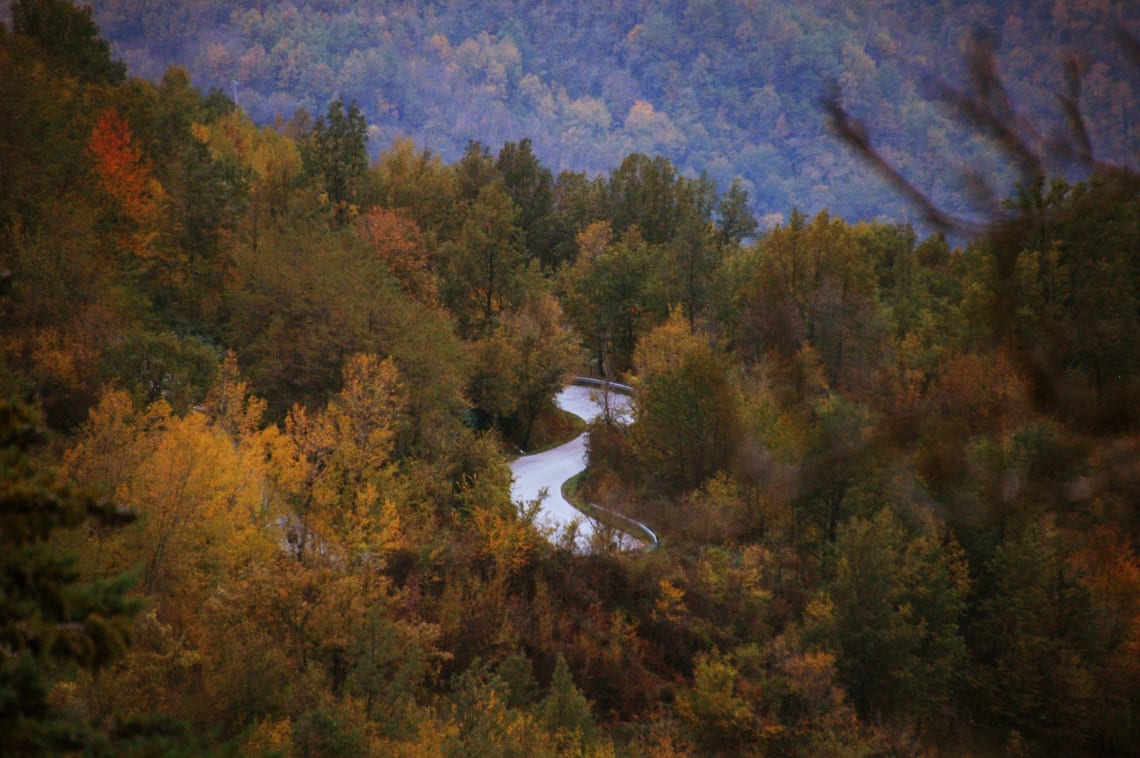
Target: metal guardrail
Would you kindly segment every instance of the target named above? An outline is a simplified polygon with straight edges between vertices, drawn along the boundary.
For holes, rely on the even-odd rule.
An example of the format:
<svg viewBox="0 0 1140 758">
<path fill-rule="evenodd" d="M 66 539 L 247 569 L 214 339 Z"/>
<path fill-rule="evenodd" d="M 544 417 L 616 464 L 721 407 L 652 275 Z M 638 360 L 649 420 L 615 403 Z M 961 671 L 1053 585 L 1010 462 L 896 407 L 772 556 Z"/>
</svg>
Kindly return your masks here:
<svg viewBox="0 0 1140 758">
<path fill-rule="evenodd" d="M 628 385 L 597 378 L 580 376 L 575 376 L 571 381 L 572 384 L 583 386 L 590 386 L 603 388 L 611 390 L 620 394 L 631 395 L 633 391 L 632 387 Z"/>
<path fill-rule="evenodd" d="M 659 547 L 659 539 L 655 532 L 646 525 L 625 515 L 592 503 L 586 502 L 587 507 L 592 510 L 603 512 L 608 515 L 631 526 L 634 531 L 624 530 L 636 539 L 635 531 L 649 538 L 638 540 L 643 543 L 643 547 L 634 549 L 649 551 Z M 633 388 L 629 385 L 591 377 L 575 376 L 571 383 L 579 386 L 596 387 L 628 396 L 632 394 Z"/>
<path fill-rule="evenodd" d="M 642 543 L 641 547 L 631 549 L 630 552 L 641 550 L 648 552 L 659 547 L 659 540 L 655 532 L 646 525 L 620 513 L 588 502 L 587 507 L 591 510 L 604 512 L 608 518 L 614 518 L 627 524 L 630 528 L 623 530 L 615 525 L 613 528 L 623 531 L 628 535 Z M 640 533 L 642 537 L 638 538 L 636 533 Z M 591 513 L 584 514 L 591 518 Z"/>
</svg>

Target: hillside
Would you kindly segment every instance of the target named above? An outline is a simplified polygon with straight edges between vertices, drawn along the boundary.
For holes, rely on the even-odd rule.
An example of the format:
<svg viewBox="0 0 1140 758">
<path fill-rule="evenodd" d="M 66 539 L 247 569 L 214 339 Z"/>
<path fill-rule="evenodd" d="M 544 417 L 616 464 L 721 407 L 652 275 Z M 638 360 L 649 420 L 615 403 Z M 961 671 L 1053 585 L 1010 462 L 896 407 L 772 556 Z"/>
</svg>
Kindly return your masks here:
<svg viewBox="0 0 1140 758">
<path fill-rule="evenodd" d="M 0 756 L 625 756 L 1134 755 L 1140 730 L 1140 171 L 1085 156 L 1086 181 L 1035 173 L 975 230 L 954 226 L 962 244 L 911 225 L 781 209 L 786 219 L 759 234 L 746 187 L 683 173 L 666 157 L 629 152 L 595 176 L 549 170 L 526 138 L 493 148 L 475 141 L 447 160 L 404 138 L 370 154 L 368 117 L 354 104 L 335 99 L 303 117 L 258 124 L 223 91 L 198 89 L 180 66 L 145 80 L 116 59 L 90 14 L 67 0 L 15 0 L 0 42 Z M 659 539 L 653 551 L 622 551 L 595 522 L 589 548 L 538 523 L 541 502 L 516 502 L 510 460 L 580 433 L 555 402 L 569 376 L 590 374 L 628 384 L 629 416 L 604 413 L 586 426 L 587 469 L 574 484 L 574 499 L 647 525 Z M 974 126 L 1020 131 L 989 77 L 980 76 Z M 1053 146 L 1006 140 L 1027 168 L 1047 167 Z M 804 154 L 841 148 L 804 140 Z"/>
<path fill-rule="evenodd" d="M 812 214 L 825 208 L 848 219 L 907 218 L 906 206 L 830 136 L 819 106 L 831 83 L 837 82 L 857 115 L 865 116 L 898 166 L 926 191 L 965 211 L 961 167 L 1000 171 L 977 136 L 958 127 L 933 93 L 938 80 L 961 88 L 965 40 L 980 29 L 997 41 L 1001 74 L 1013 84 L 1013 100 L 1047 133 L 1065 126 L 1055 95 L 1065 91 L 1065 61 L 1075 54 L 1084 62 L 1086 110 L 1096 151 L 1113 162 L 1134 161 L 1140 149 L 1140 76 L 1114 40 L 1117 30 L 1139 31 L 1129 2 L 949 2 L 937 3 L 801 0 L 541 2 L 249 2 L 98 0 L 92 4 L 103 33 L 133 73 L 156 81 L 170 64 L 185 66 L 202 89 L 221 88 L 262 124 L 301 108 L 317 116 L 334 97 L 357 102 L 370 125 L 374 154 L 401 134 L 453 161 L 473 138 L 493 148 L 529 137 L 540 160 L 552 168 L 605 174 L 630 152 L 664 155 L 690 177 L 706 171 L 722 189 L 741 176 L 757 217 L 784 218 L 793 206 Z"/>
</svg>

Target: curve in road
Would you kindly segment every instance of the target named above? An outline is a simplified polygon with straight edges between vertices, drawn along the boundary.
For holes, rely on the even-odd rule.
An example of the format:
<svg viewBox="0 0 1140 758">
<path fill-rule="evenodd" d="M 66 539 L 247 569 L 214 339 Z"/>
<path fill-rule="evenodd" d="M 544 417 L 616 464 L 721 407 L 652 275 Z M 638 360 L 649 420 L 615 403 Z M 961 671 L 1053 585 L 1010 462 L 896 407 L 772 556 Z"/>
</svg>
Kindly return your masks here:
<svg viewBox="0 0 1140 758">
<path fill-rule="evenodd" d="M 570 441 L 550 450 L 517 458 L 511 464 L 513 477 L 512 498 L 516 503 L 529 503 L 542 497 L 538 522 L 539 526 L 550 527 L 555 535 L 560 535 L 573 525 L 577 525 L 576 547 L 587 550 L 594 539 L 594 524 L 588 517 L 568 502 L 562 495 L 562 485 L 583 470 L 587 462 L 584 433 Z M 629 409 L 629 397 L 621 391 L 629 389 L 619 386 L 615 389 L 604 383 L 591 380 L 578 380 L 591 385 L 572 384 L 564 388 L 555 398 L 558 407 L 589 422 L 603 414 L 607 400 L 611 409 L 621 415 Z M 622 548 L 633 549 L 643 547 L 646 543 L 635 535 L 625 531 L 620 538 Z M 653 536 L 652 531 L 637 522 L 630 521 L 632 529 Z M 625 517 L 615 514 L 620 519 Z"/>
</svg>

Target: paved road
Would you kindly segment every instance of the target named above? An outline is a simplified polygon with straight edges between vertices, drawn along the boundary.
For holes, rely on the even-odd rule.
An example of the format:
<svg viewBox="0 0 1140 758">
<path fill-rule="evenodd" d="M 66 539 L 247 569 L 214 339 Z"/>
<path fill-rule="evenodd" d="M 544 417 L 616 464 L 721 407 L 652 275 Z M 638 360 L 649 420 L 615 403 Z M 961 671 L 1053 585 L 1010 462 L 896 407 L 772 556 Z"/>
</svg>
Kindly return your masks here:
<svg viewBox="0 0 1140 758">
<path fill-rule="evenodd" d="M 538 498 L 541 490 L 546 489 L 548 494 L 543 501 L 538 521 L 540 526 L 552 526 L 556 531 L 555 540 L 564 528 L 575 522 L 579 522 L 578 545 L 585 548 L 593 533 L 591 522 L 561 496 L 562 484 L 586 467 L 585 433 L 573 440 L 551 450 L 518 458 L 511 465 L 514 478 L 512 486 L 512 499 L 516 502 L 529 502 Z M 555 399 L 559 407 L 588 421 L 600 416 L 603 411 L 602 398 L 603 389 L 572 385 L 563 389 Z M 622 410 L 628 409 L 629 397 L 611 391 L 608 398 L 612 408 Z"/>
</svg>

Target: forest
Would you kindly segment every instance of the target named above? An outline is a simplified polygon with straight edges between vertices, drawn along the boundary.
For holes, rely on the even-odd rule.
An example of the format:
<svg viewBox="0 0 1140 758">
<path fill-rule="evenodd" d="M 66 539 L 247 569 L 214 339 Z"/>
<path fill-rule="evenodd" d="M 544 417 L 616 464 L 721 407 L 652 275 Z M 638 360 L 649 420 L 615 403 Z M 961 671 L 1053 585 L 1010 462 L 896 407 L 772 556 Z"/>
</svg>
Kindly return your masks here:
<svg viewBox="0 0 1140 758">
<path fill-rule="evenodd" d="M 939 85 L 960 87 L 968 77 L 963 48 L 976 29 L 987 28 L 997 44 L 997 60 L 1017 100 L 1035 121 L 1051 128 L 1066 121 L 1055 95 L 1066 90 L 1065 59 L 1077 55 L 1084 70 L 1083 113 L 1102 156 L 1124 163 L 1140 153 L 1140 76 L 1112 37 L 1123 29 L 1139 35 L 1134 3 L 1127 0 L 948 0 L 916 3 L 910 0 L 629 0 L 456 2 L 452 0 L 345 1 L 93 0 L 95 17 L 114 50 L 135 75 L 157 82 L 172 63 L 186 68 L 197 87 L 226 91 L 258 124 L 289 117 L 299 108 L 318 116 L 334 98 L 357 102 L 370 128 L 370 150 L 375 156 L 402 135 L 453 163 L 473 138 L 493 147 L 530 138 L 537 158 L 553 169 L 606 174 L 629 153 L 662 154 L 687 178 L 706 173 L 723 188 L 740 176 L 755 215 L 766 228 L 786 219 L 793 206 L 813 216 L 824 208 L 849 220 L 907 220 L 908 205 L 832 138 L 819 116 L 819 103 L 829 86 L 841 87 L 852 109 L 873 121 L 896 163 L 948 206 L 969 210 L 969 184 L 947 166 L 979 167 L 1003 179 L 1002 196 L 1012 193 L 1014 173 L 973 130 L 962 129 L 943 104 Z"/>
<path fill-rule="evenodd" d="M 179 65 L 146 79 L 116 57 L 90 10 L 64 0 L 15 0 L 0 34 L 0 755 L 151 756 L 627 756 L 1132 755 L 1140 729 L 1140 174 L 1100 146 L 1092 114 L 1062 85 L 1072 133 L 1051 152 L 1086 171 L 1067 179 L 1023 144 L 982 45 L 973 61 L 972 122 L 1021 168 L 1019 184 L 985 221 L 922 232 L 910 224 L 782 205 L 782 220 L 763 226 L 751 184 L 688 171 L 661 152 L 630 150 L 596 172 L 544 164 L 531 137 L 468 142 L 452 157 L 400 136 L 378 151 L 361 103 L 336 97 L 285 118 L 257 121 L 228 88 L 200 89 Z M 512 502 L 510 458 L 575 436 L 582 424 L 555 408 L 554 395 L 575 373 L 628 382 L 633 416 L 587 424 L 589 464 L 576 496 L 653 526 L 658 549 L 626 552 L 600 539 L 589 551 L 536 522 L 536 503 Z M 838 148 L 878 166 L 899 203 L 912 201 L 888 175 L 905 157 L 861 141 L 877 124 L 847 100 L 830 110 Z M 1140 72 L 1140 47 L 1125 35 L 1111 43 Z M 915 216 L 944 205 L 935 191 Z M 347 14 L 355 3 L 319 3 Z"/>
</svg>

